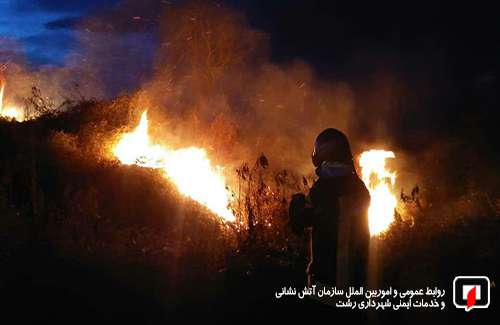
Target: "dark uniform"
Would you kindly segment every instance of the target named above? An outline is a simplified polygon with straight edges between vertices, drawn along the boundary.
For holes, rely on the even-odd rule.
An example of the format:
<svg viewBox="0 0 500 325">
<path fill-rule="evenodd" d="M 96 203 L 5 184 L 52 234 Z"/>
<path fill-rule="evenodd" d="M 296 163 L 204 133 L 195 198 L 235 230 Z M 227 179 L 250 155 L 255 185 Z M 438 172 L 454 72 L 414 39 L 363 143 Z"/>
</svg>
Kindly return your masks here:
<svg viewBox="0 0 500 325">
<path fill-rule="evenodd" d="M 316 142 L 313 157 L 313 163 L 317 167 L 316 172 L 319 178 L 313 185 L 307 197 L 303 194 L 297 194 L 292 197 L 289 213 L 291 226 L 296 233 L 303 233 L 305 228 L 311 228 L 311 240 L 310 263 L 307 271 L 310 284 L 316 282 L 340 287 L 344 286 L 365 285 L 370 235 L 369 231 L 367 214 L 370 201 L 369 192 L 354 170 L 351 153 L 347 139 L 340 131 L 333 129 L 327 129 L 321 133 Z"/>
</svg>

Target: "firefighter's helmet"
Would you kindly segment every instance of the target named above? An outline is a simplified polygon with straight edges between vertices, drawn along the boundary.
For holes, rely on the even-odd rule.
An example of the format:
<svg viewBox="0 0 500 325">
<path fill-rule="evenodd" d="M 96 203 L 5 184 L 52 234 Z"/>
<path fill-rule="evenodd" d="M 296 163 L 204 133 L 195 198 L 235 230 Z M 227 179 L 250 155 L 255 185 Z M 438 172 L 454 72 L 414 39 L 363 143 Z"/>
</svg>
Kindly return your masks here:
<svg viewBox="0 0 500 325">
<path fill-rule="evenodd" d="M 346 164 L 352 164 L 352 155 L 348 139 L 344 133 L 334 128 L 327 128 L 319 134 L 315 141 L 314 148 L 312 155 L 312 161 L 315 167 L 320 166 L 325 161 L 334 162 L 338 162 Z"/>
</svg>

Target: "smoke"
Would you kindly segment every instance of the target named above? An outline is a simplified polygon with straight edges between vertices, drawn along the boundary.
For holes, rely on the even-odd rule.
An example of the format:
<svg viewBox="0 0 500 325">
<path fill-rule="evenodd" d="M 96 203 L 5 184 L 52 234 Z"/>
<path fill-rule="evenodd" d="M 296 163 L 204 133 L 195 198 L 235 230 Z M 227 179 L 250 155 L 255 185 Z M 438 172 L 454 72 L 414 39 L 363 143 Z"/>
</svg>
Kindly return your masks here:
<svg viewBox="0 0 500 325">
<path fill-rule="evenodd" d="M 457 148 L 459 140 L 446 134 L 449 119 L 444 99 L 449 93 L 441 68 L 433 64 L 441 59 L 440 55 L 432 60 L 412 59 L 405 63 L 402 58 L 392 55 L 376 55 L 368 61 L 374 64 L 370 74 L 348 80 L 336 79 L 324 80 L 311 65 L 298 59 L 277 63 L 272 61 L 269 49 L 270 36 L 249 26 L 242 14 L 226 7 L 197 2 L 168 7 L 160 21 L 160 47 L 157 51 L 153 78 L 141 86 L 144 108 L 152 108 L 152 121 L 158 122 L 157 136 L 172 146 L 200 145 L 208 149 L 209 157 L 232 170 L 244 161 L 252 163 L 263 152 L 269 159 L 271 168 L 291 170 L 303 175 L 310 175 L 314 172 L 310 157 L 315 138 L 324 128 L 333 127 L 342 130 L 350 138 L 355 160 L 362 151 L 375 148 L 395 151 L 396 159 L 388 165 L 397 171 L 397 188 L 409 193 L 416 185 L 420 185 L 420 193 L 427 198 L 425 207 L 450 202 L 475 202 L 476 207 L 456 207 L 453 214 L 471 215 L 484 214 L 485 200 L 479 197 L 494 188 L 485 182 L 484 173 L 468 169 L 469 165 L 481 166 L 480 160 L 473 160 Z"/>
<path fill-rule="evenodd" d="M 252 161 L 261 153 L 268 155 L 272 164 L 278 167 L 304 172 L 311 171 L 310 156 L 315 136 L 326 127 L 335 127 L 349 133 L 353 123 L 351 118 L 355 112 L 355 96 L 350 86 L 344 82 L 325 82 L 316 77 L 313 69 L 304 62 L 297 60 L 282 65 L 271 62 L 269 52 L 269 36 L 250 27 L 240 13 L 234 10 L 206 3 L 195 2 L 190 4 L 170 7 L 160 22 L 160 37 L 162 45 L 157 53 L 154 78 L 142 86 L 143 97 L 149 99 L 147 105 L 156 106 L 155 112 L 164 117 L 168 124 L 166 138 L 183 138 L 187 143 L 198 144 L 210 148 L 216 159 L 222 159 L 227 164 L 237 165 L 243 161 Z"/>
<path fill-rule="evenodd" d="M 71 17 L 47 23 L 47 28 L 70 30 L 78 44 L 66 57 L 64 66 L 29 66 L 23 57 L 10 55 L 5 75 L 8 81 L 6 95 L 10 100 L 20 102 L 29 95 L 32 86 L 39 88 L 57 106 L 67 98 L 112 98 L 121 93 L 138 91 L 142 100 L 138 110 L 151 109 L 154 122 L 159 120 L 158 133 L 161 138 L 176 145 L 199 145 L 207 148 L 214 159 L 225 165 L 236 166 L 243 161 L 252 161 L 261 153 L 267 154 L 276 168 L 285 168 L 305 173 L 311 173 L 310 155 L 315 136 L 325 128 L 334 127 L 343 131 L 350 137 L 355 152 L 379 144 L 392 150 L 395 123 L 387 121 L 394 116 L 404 92 L 404 83 L 387 71 L 380 72 L 362 82 L 355 83 L 345 80 L 321 80 L 314 69 L 305 62 L 298 59 L 280 63 L 271 61 L 270 35 L 251 27 L 241 12 L 214 2 L 190 1 L 166 2 L 150 1 L 143 2 L 123 1 L 119 5 L 79 18 Z"/>
<path fill-rule="evenodd" d="M 262 153 L 268 157 L 272 168 L 280 169 L 284 168 L 305 175 L 312 175 L 313 169 L 310 158 L 315 137 L 324 129 L 330 127 L 338 128 L 347 134 L 356 156 L 365 150 L 375 148 L 395 151 L 398 157 L 411 157 L 404 152 L 407 142 L 414 142 L 415 134 L 402 129 L 405 114 L 413 114 L 421 108 L 415 105 L 416 93 L 400 78 L 386 69 L 381 69 L 357 82 L 345 80 L 325 80 L 319 77 L 316 70 L 306 62 L 296 59 L 278 63 L 272 61 L 270 53 L 270 36 L 250 26 L 241 13 L 231 8 L 199 2 L 169 6 L 159 20 L 159 32 L 160 46 L 156 54 L 153 77 L 141 86 L 142 109 L 150 109 L 152 123 L 157 125 L 156 137 L 171 146 L 201 146 L 208 149 L 209 156 L 218 163 L 232 170 L 245 161 L 251 163 Z M 405 189 L 411 188 L 419 179 L 408 162 L 399 164 L 407 170 L 402 175 Z M 426 140 L 417 136 L 417 143 Z"/>
<path fill-rule="evenodd" d="M 326 80 L 319 76 L 317 68 L 299 59 L 273 61 L 270 48 L 272 36 L 251 26 L 239 10 L 215 2 L 199 1 L 168 1 L 124 1 L 109 9 L 100 11 L 86 17 L 52 22 L 49 27 L 72 29 L 79 45 L 68 55 L 62 67 L 30 67 L 12 51 L 4 50 L 6 41 L 2 41 L 1 59 L 10 63 L 4 73 L 7 80 L 6 97 L 17 102 L 28 96 L 31 86 L 39 87 L 44 95 L 53 98 L 57 105 L 68 95 L 99 99 L 112 98 L 123 92 L 136 92 L 139 98 L 137 112 L 149 109 L 153 134 L 159 141 L 174 147 L 199 146 L 206 148 L 211 159 L 232 170 L 244 161 L 253 162 L 262 152 L 268 157 L 272 167 L 277 169 L 286 168 L 306 175 L 313 172 L 310 156 L 314 139 L 326 127 L 336 127 L 348 135 L 355 154 L 374 148 L 394 151 L 403 187 L 408 188 L 431 177 L 435 180 L 437 171 L 443 169 L 435 164 L 436 157 L 446 157 L 453 146 L 434 143 L 443 133 L 442 124 L 447 121 L 446 113 L 435 110 L 442 102 L 437 94 L 446 95 L 447 87 L 440 66 L 438 53 L 431 61 L 424 55 L 418 59 L 404 58 L 388 53 L 352 52 L 351 71 L 359 71 L 351 76 L 347 72 Z M 423 166 L 428 166 L 430 171 L 426 177 L 418 176 Z M 14 49 L 17 45 L 9 41 L 8 47 Z M 446 137 L 442 137 L 441 143 L 447 143 Z"/>
<path fill-rule="evenodd" d="M 1 17 L 9 22 L 0 33 L 0 62 L 2 76 L 7 82 L 6 97 L 19 105 L 30 95 L 32 87 L 36 87 L 57 107 L 67 99 L 111 99 L 122 93 L 134 91 L 149 75 L 157 42 L 151 21 L 137 19 L 137 6 L 128 6 L 124 3 L 115 7 L 110 5 L 118 1 L 109 0 L 106 7 L 103 2 L 82 1 L 68 6 L 61 2 L 38 1 L 27 3 L 23 1 L 13 4 L 6 3 L 2 8 L 8 11 L 8 15 L 16 16 L 15 20 L 9 20 L 5 17 Z M 143 8 L 149 8 L 142 1 Z"/>
</svg>

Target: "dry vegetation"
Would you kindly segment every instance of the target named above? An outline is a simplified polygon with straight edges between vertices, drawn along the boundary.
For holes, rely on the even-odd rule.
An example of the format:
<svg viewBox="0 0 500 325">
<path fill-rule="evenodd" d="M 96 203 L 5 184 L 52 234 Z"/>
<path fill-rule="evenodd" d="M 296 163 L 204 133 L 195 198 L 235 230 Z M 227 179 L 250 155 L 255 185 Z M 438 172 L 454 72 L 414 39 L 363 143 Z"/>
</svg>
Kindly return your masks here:
<svg viewBox="0 0 500 325">
<path fill-rule="evenodd" d="M 122 97 L 111 102 L 81 102 L 60 112 L 42 115 L 39 119 L 21 123 L 0 121 L 2 156 L 0 192 L 2 259 L 6 262 L 19 248 L 28 243 L 47 243 L 59 253 L 72 258 L 118 264 L 137 263 L 157 267 L 171 276 L 172 282 L 182 282 L 184 276 L 216 277 L 219 273 L 234 270 L 244 275 L 263 268 L 280 268 L 298 275 L 302 273 L 306 260 L 306 238 L 293 235 L 288 227 L 287 208 L 290 195 L 296 192 L 306 192 L 311 181 L 289 170 L 273 167 L 263 153 L 252 164 L 244 163 L 234 172 L 238 180 L 237 199 L 233 206 L 243 226 L 225 225 L 203 208 L 178 194 L 175 188 L 155 171 L 131 166 L 122 166 L 108 153 L 118 134 L 127 128 L 133 115 L 134 97 Z M 485 271 L 492 272 L 497 247 L 492 246 L 498 225 L 497 211 L 487 198 L 470 191 L 460 193 L 446 202 L 434 202 L 431 195 L 416 188 L 410 193 L 401 193 L 400 210 L 396 223 L 386 235 L 377 240 L 385 278 L 380 281 L 408 283 L 428 280 L 427 276 L 436 281 L 457 270 L 441 267 L 449 261 L 459 268 L 458 257 L 465 252 L 482 252 L 479 261 Z M 414 269 L 401 280 L 399 266 L 413 260 Z M 443 273 L 423 276 L 420 272 L 428 267 Z M 467 216 L 467 211 L 483 211 L 481 215 Z M 423 184 L 424 189 L 431 188 L 430 184 Z"/>
</svg>

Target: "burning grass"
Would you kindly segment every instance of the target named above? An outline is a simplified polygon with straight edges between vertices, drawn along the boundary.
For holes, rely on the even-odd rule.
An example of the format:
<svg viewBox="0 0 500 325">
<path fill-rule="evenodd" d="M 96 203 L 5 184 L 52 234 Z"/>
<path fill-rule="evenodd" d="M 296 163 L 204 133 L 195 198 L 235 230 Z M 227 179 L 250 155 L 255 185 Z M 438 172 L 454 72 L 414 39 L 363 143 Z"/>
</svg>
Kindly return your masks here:
<svg viewBox="0 0 500 325">
<path fill-rule="evenodd" d="M 23 121 L 25 118 L 25 113 L 23 109 L 17 106 L 9 104 L 4 100 L 5 88 L 5 83 L 0 77 L 0 117 L 17 121 Z"/>
<path fill-rule="evenodd" d="M 134 131 L 124 134 L 113 149 L 114 155 L 123 163 L 127 165 L 135 164 L 139 166 L 158 169 L 162 170 L 166 177 L 175 184 L 181 193 L 202 204 L 218 216 L 229 222 L 235 221 L 235 217 L 230 209 L 231 193 L 227 186 L 220 166 L 213 166 L 207 157 L 206 152 L 203 148 L 190 147 L 174 150 L 149 143 L 147 111 L 143 111 L 139 124 Z"/>
<path fill-rule="evenodd" d="M 243 163 L 235 170 L 234 199 L 230 205 L 236 219 L 235 223 L 224 223 L 207 208 L 180 193 L 177 185 L 165 179 L 164 171 L 120 163 L 114 156 L 112 150 L 121 137 L 135 125 L 140 112 L 135 97 L 125 96 L 111 102 L 83 102 L 63 112 L 20 123 L 0 122 L 1 159 L 0 208 L 1 215 L 0 236 L 2 243 L 1 258 L 8 263 L 28 243 L 48 243 L 58 254 L 82 263 L 105 265 L 121 276 L 139 265 L 156 270 L 166 283 L 161 290 L 161 297 L 174 305 L 180 305 L 187 301 L 217 300 L 226 295 L 228 304 L 232 306 L 230 297 L 244 287 L 250 299 L 262 299 L 262 292 L 269 292 L 284 281 L 300 284 L 304 282 L 304 271 L 307 260 L 307 237 L 294 235 L 288 227 L 287 209 L 289 196 L 296 192 L 307 192 L 312 180 L 276 164 L 263 153 L 252 163 Z M 450 208 L 446 211 L 441 197 L 432 192 L 433 185 L 430 181 L 407 193 L 402 191 L 398 203 L 404 209 L 398 209 L 390 229 L 377 238 L 381 283 L 404 286 L 446 281 L 452 272 L 468 268 L 460 264 L 462 251 L 468 252 L 488 275 L 495 272 L 494 263 L 499 249 L 494 243 L 495 229 L 499 229 L 498 219 L 482 196 L 461 193 L 457 200 L 447 197 Z M 467 216 L 460 204 L 473 201 L 485 213 Z M 139 281 L 131 276 L 132 286 L 154 280 L 142 277 Z M 476 250 L 482 252 L 480 257 L 473 255 Z M 151 287 L 157 287 L 157 283 L 150 283 Z M 434 276 L 428 270 L 436 270 Z"/>
<path fill-rule="evenodd" d="M 371 199 L 368 215 L 370 232 L 372 236 L 379 234 L 387 230 L 394 220 L 395 211 L 397 203 L 396 197 L 394 193 L 394 187 L 397 173 L 388 171 L 386 167 L 386 158 L 395 158 L 393 151 L 375 150 L 364 151 L 360 156 L 359 163 L 361 170 L 361 177 L 370 193 Z"/>
</svg>

